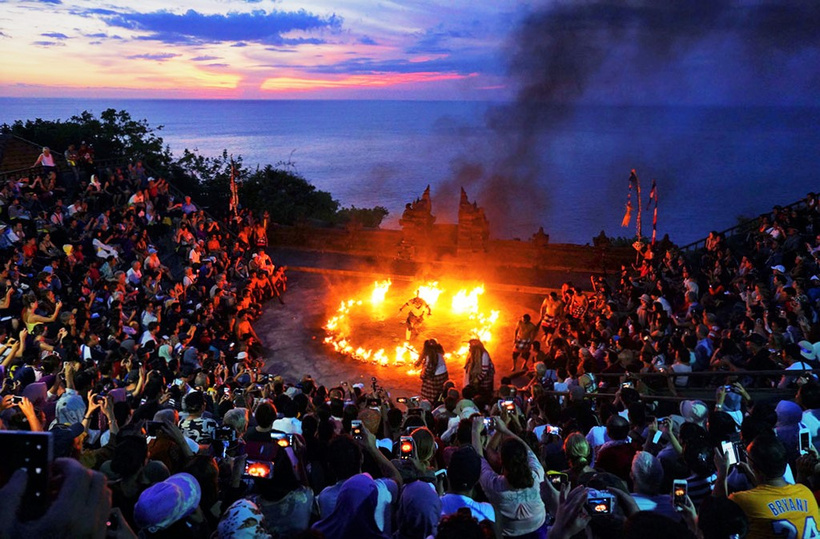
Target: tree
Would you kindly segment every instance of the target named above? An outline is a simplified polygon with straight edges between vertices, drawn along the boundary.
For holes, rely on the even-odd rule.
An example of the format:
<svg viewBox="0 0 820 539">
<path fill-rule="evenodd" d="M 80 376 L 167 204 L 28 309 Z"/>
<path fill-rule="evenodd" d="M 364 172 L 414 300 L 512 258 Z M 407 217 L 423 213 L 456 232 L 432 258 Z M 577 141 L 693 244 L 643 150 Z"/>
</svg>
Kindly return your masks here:
<svg viewBox="0 0 820 539">
<path fill-rule="evenodd" d="M 272 220 L 277 223 L 291 225 L 301 220 L 318 220 L 330 223 L 335 222 L 339 204 L 328 192 L 319 190 L 302 177 L 294 172 L 276 168 L 268 165 L 252 174 L 249 178 L 242 182 L 239 193 L 240 203 L 256 212 L 269 211 Z"/>
<path fill-rule="evenodd" d="M 4 124 L 0 129 L 4 133 L 9 133 L 30 141 L 48 146 L 61 153 L 71 144 L 78 145 L 83 141 L 93 145 L 97 158 L 122 158 L 130 160 L 140 159 L 148 166 L 155 169 L 165 169 L 172 163 L 172 156 L 169 149 L 146 120 L 134 120 L 127 111 L 109 108 L 103 111 L 98 118 L 91 112 L 85 111 L 65 121 L 57 120 L 52 121 L 40 119 L 14 122 L 11 126 Z M 157 126 L 156 131 L 161 130 L 163 126 Z"/>
</svg>

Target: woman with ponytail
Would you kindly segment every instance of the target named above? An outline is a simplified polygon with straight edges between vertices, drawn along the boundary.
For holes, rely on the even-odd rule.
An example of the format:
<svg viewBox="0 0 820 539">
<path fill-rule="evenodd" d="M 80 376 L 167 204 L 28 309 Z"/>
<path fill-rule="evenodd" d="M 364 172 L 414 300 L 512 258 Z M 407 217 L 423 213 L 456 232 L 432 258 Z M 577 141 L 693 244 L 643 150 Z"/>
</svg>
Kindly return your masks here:
<svg viewBox="0 0 820 539">
<path fill-rule="evenodd" d="M 581 433 L 577 432 L 572 432 L 566 439 L 564 443 L 564 452 L 570 467 L 566 472 L 572 488 L 575 488 L 580 483 L 579 479 L 586 473 L 593 473 L 596 471 L 590 466 L 591 462 L 591 449 L 589 443 Z"/>
</svg>

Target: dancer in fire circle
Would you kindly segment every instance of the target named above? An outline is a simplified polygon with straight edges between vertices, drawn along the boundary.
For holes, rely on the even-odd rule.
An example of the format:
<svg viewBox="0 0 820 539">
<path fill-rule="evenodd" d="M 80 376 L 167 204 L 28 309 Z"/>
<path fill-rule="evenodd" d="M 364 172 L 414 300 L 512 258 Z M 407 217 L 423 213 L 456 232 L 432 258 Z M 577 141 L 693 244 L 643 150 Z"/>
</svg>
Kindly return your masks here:
<svg viewBox="0 0 820 539">
<path fill-rule="evenodd" d="M 481 394 L 489 396 L 493 392 L 495 368 L 492 360 L 489 354 L 479 339 L 471 339 L 469 342 L 469 353 L 467 361 L 465 365 L 465 376 L 464 385 L 471 385 Z"/>
<path fill-rule="evenodd" d="M 414 366 L 421 369 L 421 394 L 422 398 L 435 405 L 436 399 L 442 394 L 444 385 L 448 378 L 448 373 L 444 355 L 443 347 L 434 339 L 429 339 L 424 342 L 422 351 Z"/>
<path fill-rule="evenodd" d="M 529 314 L 525 313 L 521 318 L 516 325 L 514 337 L 514 348 L 512 354 L 512 371 L 516 371 L 516 360 L 520 355 L 523 359 L 522 369 L 526 369 L 530 354 L 532 344 L 537 335 L 538 329 L 536 325 L 531 322 L 531 318 Z"/>
<path fill-rule="evenodd" d="M 558 296 L 557 292 L 550 292 L 543 301 L 540 310 L 540 325 L 544 335 L 545 343 L 549 344 L 550 339 L 555 330 L 558 326 L 563 315 L 564 307 L 564 302 Z"/>
<path fill-rule="evenodd" d="M 430 306 L 424 299 L 419 296 L 419 291 L 416 290 L 415 296 L 409 300 L 398 309 L 401 313 L 405 308 L 409 308 L 408 314 L 405 321 L 406 327 L 406 340 L 410 340 L 414 336 L 418 335 L 418 330 L 424 320 L 425 310 L 429 317 L 432 313 Z"/>
</svg>

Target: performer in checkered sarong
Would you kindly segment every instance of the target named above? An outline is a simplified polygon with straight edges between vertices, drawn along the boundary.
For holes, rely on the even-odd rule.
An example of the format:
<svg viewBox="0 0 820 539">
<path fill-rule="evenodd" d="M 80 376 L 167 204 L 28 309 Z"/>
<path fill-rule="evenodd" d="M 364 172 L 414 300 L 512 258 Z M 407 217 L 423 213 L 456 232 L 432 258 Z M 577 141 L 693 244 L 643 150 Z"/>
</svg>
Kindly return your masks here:
<svg viewBox="0 0 820 539">
<path fill-rule="evenodd" d="M 494 383 L 495 368 L 490 356 L 479 339 L 471 339 L 469 342 L 469 356 L 465 365 L 465 385 L 472 385 L 481 394 L 488 396 L 492 395 Z"/>
<path fill-rule="evenodd" d="M 532 344 L 537 335 L 538 329 L 536 325 L 532 323 L 530 315 L 525 313 L 516 325 L 514 337 L 514 348 L 512 354 L 512 371 L 516 371 L 516 363 L 519 356 L 523 357 L 523 362 L 522 369 L 526 369 L 530 354 Z"/>
<path fill-rule="evenodd" d="M 435 405 L 436 401 L 443 392 L 443 387 L 448 378 L 448 373 L 444 355 L 443 347 L 434 339 L 430 339 L 425 341 L 422 351 L 419 358 L 414 366 L 421 369 L 421 378 L 422 382 L 421 393 L 422 398 Z"/>
</svg>

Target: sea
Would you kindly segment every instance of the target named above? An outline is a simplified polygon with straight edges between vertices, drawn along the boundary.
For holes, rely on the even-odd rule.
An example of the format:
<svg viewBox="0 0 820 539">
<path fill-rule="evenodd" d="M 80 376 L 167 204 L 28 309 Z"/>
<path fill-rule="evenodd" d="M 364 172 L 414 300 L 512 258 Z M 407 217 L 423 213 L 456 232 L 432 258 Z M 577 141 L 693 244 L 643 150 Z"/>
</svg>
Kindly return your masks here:
<svg viewBox="0 0 820 539">
<path fill-rule="evenodd" d="M 542 226 L 552 242 L 585 244 L 602 231 L 611 237 L 634 237 L 640 212 L 643 236 L 651 235 L 656 202 L 649 197 L 653 181 L 656 188 L 658 238 L 666 234 L 679 245 L 699 240 L 713 230 L 724 230 L 744 219 L 802 199 L 809 191 L 820 191 L 820 108 L 615 106 L 596 105 L 523 107 L 515 103 L 432 101 L 238 100 L 143 100 L 31 98 L 0 98 L 0 124 L 29 119 L 64 120 L 85 110 L 98 114 L 108 108 L 128 111 L 134 119 L 145 119 L 178 157 L 186 147 L 209 157 L 226 151 L 251 168 L 270 164 L 289 168 L 338 200 L 342 206 L 368 207 L 382 206 L 390 210 L 383 227 L 396 227 L 405 205 L 420 197 L 429 184 L 437 223 L 456 223 L 461 188 L 488 216 L 492 237 L 527 240 Z M 638 212 L 638 191 L 630 188 L 629 175 L 634 168 L 641 184 L 641 206 Z M 628 200 L 632 206 L 630 226 L 621 227 Z"/>
</svg>

